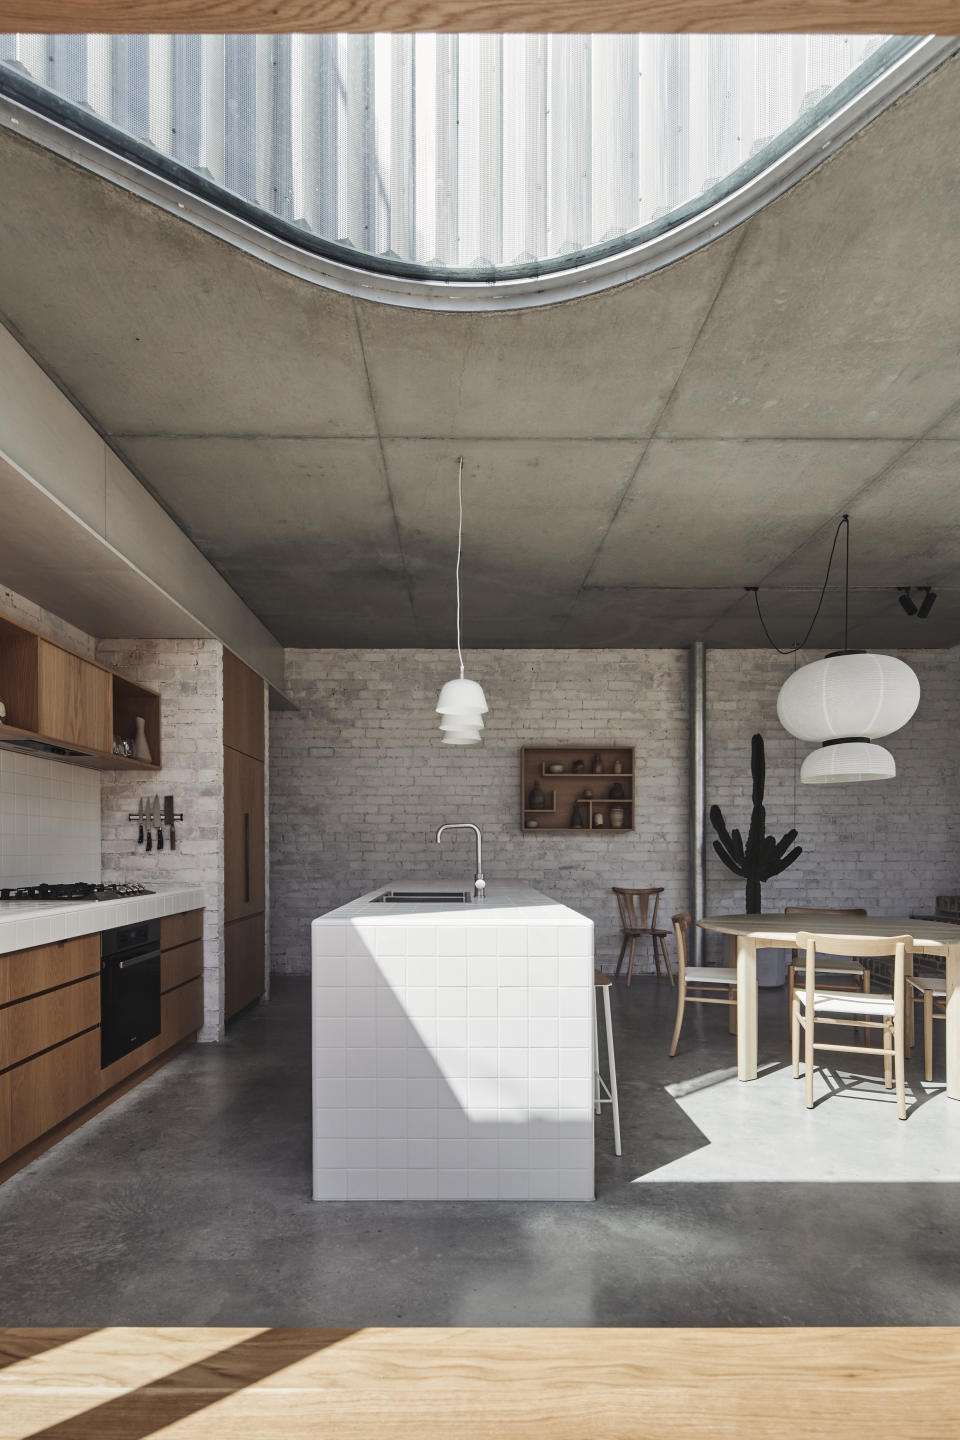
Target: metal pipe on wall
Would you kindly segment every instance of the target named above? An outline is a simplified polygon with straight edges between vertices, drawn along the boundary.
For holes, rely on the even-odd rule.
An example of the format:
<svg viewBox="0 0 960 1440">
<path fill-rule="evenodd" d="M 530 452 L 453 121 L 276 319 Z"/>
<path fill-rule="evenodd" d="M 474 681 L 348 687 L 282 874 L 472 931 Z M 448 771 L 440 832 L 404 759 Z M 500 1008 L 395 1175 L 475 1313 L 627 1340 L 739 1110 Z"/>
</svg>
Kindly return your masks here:
<svg viewBox="0 0 960 1440">
<path fill-rule="evenodd" d="M 690 645 L 688 674 L 689 752 L 689 903 L 694 923 L 703 916 L 705 903 L 705 809 L 706 723 L 705 646 L 701 640 Z M 691 963 L 701 964 L 703 932 L 694 924 L 691 933 Z"/>
</svg>

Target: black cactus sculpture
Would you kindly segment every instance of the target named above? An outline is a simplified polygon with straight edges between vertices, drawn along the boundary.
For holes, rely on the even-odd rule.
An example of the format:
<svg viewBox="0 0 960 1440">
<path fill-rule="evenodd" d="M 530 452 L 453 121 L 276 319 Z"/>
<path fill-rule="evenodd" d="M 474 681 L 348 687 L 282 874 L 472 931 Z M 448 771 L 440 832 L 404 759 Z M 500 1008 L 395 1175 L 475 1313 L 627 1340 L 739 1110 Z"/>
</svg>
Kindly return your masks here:
<svg viewBox="0 0 960 1440">
<path fill-rule="evenodd" d="M 758 733 L 751 738 L 751 768 L 753 780 L 753 807 L 746 847 L 739 830 L 728 831 L 719 805 L 712 806 L 709 813 L 711 823 L 720 838 L 713 842 L 713 848 L 726 866 L 736 875 L 746 879 L 746 914 L 761 914 L 761 885 L 789 867 L 802 854 L 802 846 L 789 849 L 797 835 L 796 829 L 789 830 L 779 842 L 765 833 L 766 815 L 763 803 L 765 782 L 765 752 L 763 737 Z"/>
</svg>

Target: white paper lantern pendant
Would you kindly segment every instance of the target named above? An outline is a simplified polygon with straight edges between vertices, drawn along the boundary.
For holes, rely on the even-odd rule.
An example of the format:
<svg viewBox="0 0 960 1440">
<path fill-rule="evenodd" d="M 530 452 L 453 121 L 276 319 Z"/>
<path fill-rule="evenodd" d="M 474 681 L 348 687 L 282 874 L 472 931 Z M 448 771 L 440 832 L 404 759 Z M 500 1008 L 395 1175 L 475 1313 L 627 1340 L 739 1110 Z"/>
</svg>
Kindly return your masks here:
<svg viewBox="0 0 960 1440">
<path fill-rule="evenodd" d="M 799 774 L 803 784 L 830 784 L 895 778 L 896 768 L 892 754 L 874 741 L 901 728 L 913 717 L 920 700 L 919 681 L 911 668 L 898 658 L 847 648 L 849 585 L 849 517 L 844 515 L 835 534 L 826 576 L 813 621 L 800 645 L 779 653 L 794 653 L 805 644 L 819 615 L 840 530 L 846 527 L 846 560 L 844 590 L 844 648 L 796 670 L 781 687 L 777 704 L 778 719 L 789 733 L 804 741 L 820 741 L 820 749 L 805 757 Z"/>
<path fill-rule="evenodd" d="M 480 732 L 484 727 L 482 716 L 489 710 L 482 687 L 475 681 L 465 678 L 461 641 L 461 604 L 460 573 L 462 546 L 463 512 L 462 486 L 463 458 L 460 456 L 458 470 L 458 498 L 459 512 L 456 569 L 456 629 L 459 664 L 459 677 L 445 683 L 440 692 L 436 709 L 441 718 L 442 743 L 448 745 L 473 745 L 481 742 Z"/>
</svg>

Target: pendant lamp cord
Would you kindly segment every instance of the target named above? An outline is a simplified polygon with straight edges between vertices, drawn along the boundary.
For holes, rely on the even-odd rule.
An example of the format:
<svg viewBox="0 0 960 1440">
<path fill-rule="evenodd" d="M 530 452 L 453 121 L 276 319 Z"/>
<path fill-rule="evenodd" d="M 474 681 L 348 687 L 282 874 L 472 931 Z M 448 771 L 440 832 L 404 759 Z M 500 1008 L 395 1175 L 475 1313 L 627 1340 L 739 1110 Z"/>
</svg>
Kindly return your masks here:
<svg viewBox="0 0 960 1440">
<path fill-rule="evenodd" d="M 464 665 L 461 644 L 461 588 L 460 579 L 462 544 L 463 512 L 462 480 L 463 468 L 463 456 L 459 458 L 458 481 L 458 505 L 459 509 L 457 554 L 456 563 L 456 620 L 457 644 L 460 672 L 460 678 L 464 679 Z"/>
<path fill-rule="evenodd" d="M 814 615 L 804 636 L 797 644 L 785 648 L 778 646 L 772 637 L 762 614 L 759 598 L 759 586 L 744 587 L 753 594 L 759 620 L 768 642 L 775 651 L 782 655 L 791 655 L 804 648 L 809 640 L 820 614 L 830 577 L 833 562 L 841 530 L 846 528 L 844 593 L 843 609 L 844 650 L 848 649 L 849 575 L 850 538 L 849 514 L 844 514 L 837 526 L 827 564 L 826 572 Z"/>
</svg>

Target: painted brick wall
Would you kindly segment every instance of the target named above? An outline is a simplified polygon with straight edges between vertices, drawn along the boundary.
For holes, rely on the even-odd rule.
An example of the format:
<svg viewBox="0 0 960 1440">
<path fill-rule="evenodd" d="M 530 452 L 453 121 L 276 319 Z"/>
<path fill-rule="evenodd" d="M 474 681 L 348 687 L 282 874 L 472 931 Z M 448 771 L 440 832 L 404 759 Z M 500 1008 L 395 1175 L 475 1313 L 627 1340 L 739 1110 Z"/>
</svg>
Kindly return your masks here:
<svg viewBox="0 0 960 1440">
<path fill-rule="evenodd" d="M 309 922 L 317 915 L 397 876 L 457 879 L 473 875 L 472 837 L 448 837 L 437 847 L 434 830 L 444 821 L 473 821 L 484 833 L 484 870 L 488 878 L 519 878 L 592 917 L 595 921 L 598 954 L 609 964 L 620 946 L 612 884 L 663 884 L 665 913 L 686 902 L 686 653 L 681 651 L 473 651 L 468 672 L 484 685 L 491 707 L 482 747 L 442 747 L 434 709 L 439 688 L 456 670 L 448 651 L 290 651 L 286 654 L 286 685 L 299 710 L 271 714 L 271 825 L 272 962 L 277 972 L 304 972 L 309 966 Z M 635 744 L 637 751 L 637 832 L 547 836 L 521 832 L 519 824 L 519 749 L 523 743 Z"/>
<path fill-rule="evenodd" d="M 433 709 L 439 685 L 453 673 L 447 651 L 288 651 L 287 685 L 300 711 L 271 715 L 272 962 L 278 971 L 303 971 L 307 964 L 309 921 L 316 915 L 398 875 L 458 878 L 471 873 L 472 854 L 465 836 L 434 845 L 435 826 L 449 819 L 473 819 L 485 833 L 485 870 L 490 877 L 519 877 L 592 916 L 597 926 L 597 952 L 606 966 L 616 957 L 618 939 L 611 884 L 664 884 L 664 916 L 688 902 L 686 651 L 472 651 L 469 670 L 485 687 L 492 707 L 483 747 L 440 747 Z M 936 893 L 960 889 L 960 826 L 955 735 L 960 683 L 957 651 L 902 652 L 921 680 L 922 702 L 912 723 L 887 741 L 899 767 L 896 781 L 836 787 L 800 786 L 797 773 L 808 747 L 786 735 L 776 719 L 776 694 L 795 661 L 765 650 L 707 651 L 707 804 L 720 803 L 729 822 L 746 826 L 750 810 L 749 737 L 759 728 L 766 740 L 768 830 L 778 835 L 795 825 L 805 852 L 798 863 L 763 889 L 765 907 L 777 911 L 788 903 L 861 904 L 876 912 L 931 911 Z M 533 836 L 520 833 L 517 815 L 518 754 L 521 743 L 580 741 L 637 745 L 638 831 L 633 835 Z M 707 910 L 742 911 L 744 885 L 725 870 L 708 844 Z"/>
<path fill-rule="evenodd" d="M 37 756 L 2 750 L 0 754 L 0 886 L 81 881 L 96 883 L 101 879 L 100 827 L 100 776 L 97 772 Z M 0 612 L 83 654 L 93 656 L 94 638 L 9 589 L 0 588 Z"/>
<path fill-rule="evenodd" d="M 113 640 L 97 642 L 97 657 L 135 680 L 159 691 L 162 697 L 162 771 L 145 773 L 105 772 L 101 786 L 104 878 L 202 885 L 206 896 L 204 940 L 204 1023 L 201 1040 L 218 1040 L 223 1034 L 223 856 L 222 645 L 213 640 L 173 639 L 165 640 Z M 176 810 L 185 816 L 177 831 L 177 850 L 148 853 L 136 844 L 137 827 L 126 820 L 142 796 L 145 801 L 154 795 L 174 794 Z"/>
<path fill-rule="evenodd" d="M 916 671 L 921 685 L 920 707 L 909 725 L 882 742 L 896 758 L 898 776 L 892 781 L 832 786 L 800 785 L 798 768 L 813 746 L 795 740 L 780 727 L 775 711 L 778 689 L 794 668 L 795 660 L 767 650 L 707 651 L 707 803 L 720 803 L 727 821 L 746 827 L 750 813 L 750 737 L 757 729 L 764 735 L 767 760 L 766 806 L 769 833 L 778 837 L 794 826 L 805 852 L 793 866 L 763 888 L 763 909 L 777 912 L 787 904 L 817 903 L 836 908 L 860 904 L 877 913 L 932 913 L 936 893 L 960 891 L 960 813 L 958 805 L 956 716 L 960 702 L 960 655 L 957 650 L 894 651 Z M 708 844 L 707 909 L 716 912 L 743 910 L 743 884 L 725 869 Z M 821 650 L 797 656 L 797 665 L 823 657 Z"/>
</svg>

